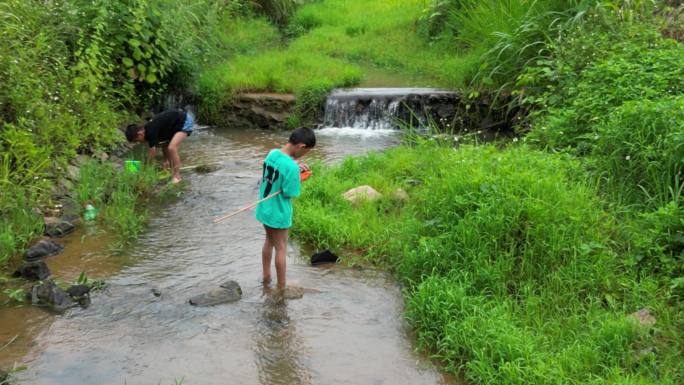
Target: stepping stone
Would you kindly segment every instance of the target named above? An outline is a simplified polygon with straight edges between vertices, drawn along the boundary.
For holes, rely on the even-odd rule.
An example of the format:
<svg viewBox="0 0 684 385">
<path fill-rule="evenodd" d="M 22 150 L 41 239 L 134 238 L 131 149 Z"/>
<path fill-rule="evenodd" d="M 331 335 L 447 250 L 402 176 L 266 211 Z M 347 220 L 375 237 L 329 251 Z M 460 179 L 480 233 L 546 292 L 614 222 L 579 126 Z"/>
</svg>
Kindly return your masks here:
<svg viewBox="0 0 684 385">
<path fill-rule="evenodd" d="M 71 233 L 75 230 L 75 226 L 71 223 L 67 221 L 63 220 L 56 220 L 58 221 L 50 222 L 46 221 L 44 234 L 50 237 L 61 237 Z"/>
<path fill-rule="evenodd" d="M 31 262 L 38 261 L 50 256 L 55 255 L 63 251 L 64 248 L 65 247 L 55 242 L 50 240 L 41 240 L 28 249 L 25 255 L 25 260 Z"/>
<path fill-rule="evenodd" d="M 219 288 L 211 290 L 208 292 L 190 298 L 189 303 L 194 306 L 203 307 L 215 306 L 216 305 L 234 302 L 240 300 L 242 295 L 242 291 L 238 283 L 234 281 L 228 281 L 222 284 L 221 284 Z"/>
<path fill-rule="evenodd" d="M 35 305 L 47 305 L 53 310 L 60 312 L 62 312 L 76 305 L 76 304 L 69 295 L 69 294 L 58 286 L 51 280 L 48 280 L 41 284 L 33 286 L 32 291 L 32 303 Z"/>
<path fill-rule="evenodd" d="M 25 262 L 13 273 L 13 277 L 22 278 L 29 280 L 35 280 L 33 281 L 43 280 L 50 276 L 50 272 L 45 262 L 43 261 L 37 261 L 35 262 Z"/>
</svg>

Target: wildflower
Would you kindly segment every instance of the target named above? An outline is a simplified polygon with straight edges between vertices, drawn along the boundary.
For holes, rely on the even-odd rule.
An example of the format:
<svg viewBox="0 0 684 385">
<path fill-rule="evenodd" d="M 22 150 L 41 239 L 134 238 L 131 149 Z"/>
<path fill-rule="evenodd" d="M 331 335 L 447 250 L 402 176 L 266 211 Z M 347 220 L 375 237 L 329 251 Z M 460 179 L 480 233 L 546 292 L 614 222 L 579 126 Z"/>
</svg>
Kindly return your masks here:
<svg viewBox="0 0 684 385">
<path fill-rule="evenodd" d="M 626 157 L 625 155 L 625 160 L 629 161 L 631 158 L 630 154 L 629 156 L 628 154 Z"/>
<path fill-rule="evenodd" d="M 514 137 L 512 141 L 514 142 L 518 142 L 518 138 L 516 137 Z"/>
</svg>

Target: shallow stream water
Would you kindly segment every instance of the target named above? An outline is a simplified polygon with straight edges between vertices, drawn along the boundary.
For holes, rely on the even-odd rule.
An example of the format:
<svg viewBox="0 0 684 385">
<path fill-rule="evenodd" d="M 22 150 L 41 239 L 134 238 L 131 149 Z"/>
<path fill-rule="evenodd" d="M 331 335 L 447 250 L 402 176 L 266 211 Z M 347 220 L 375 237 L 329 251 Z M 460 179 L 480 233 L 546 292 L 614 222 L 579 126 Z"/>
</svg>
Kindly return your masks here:
<svg viewBox="0 0 684 385">
<path fill-rule="evenodd" d="M 15 384 L 38 385 L 116 384 L 141 385 L 171 384 L 182 379 L 185 385 L 244 384 L 453 384 L 453 380 L 444 377 L 428 360 L 415 353 L 402 314 L 402 297 L 397 283 L 383 273 L 340 267 L 311 267 L 295 242 L 289 244 L 287 280 L 319 292 L 307 292 L 303 298 L 282 303 L 267 300 L 259 279 L 261 274 L 260 249 L 263 239 L 262 229 L 250 211 L 218 225 L 211 222 L 214 216 L 242 207 L 256 198 L 262 157 L 286 141 L 287 133 L 208 128 L 196 131 L 183 145 L 180 152 L 185 164 L 217 164 L 220 170 L 205 175 L 185 171 L 186 188 L 177 201 L 155 209 L 144 236 L 121 257 L 107 254 L 106 236 L 85 235 L 82 231 L 64 240 L 66 252 L 47 261 L 55 276 L 65 281 L 73 280 L 82 270 L 109 283 L 108 288 L 93 295 L 91 307 L 56 315 L 31 306 L 0 308 L 0 347 L 17 335 L 16 339 L 0 353 L 0 367 L 9 368 L 15 361 L 29 368 L 15 375 Z M 318 144 L 309 157 L 335 163 L 347 155 L 385 149 L 398 141 L 395 136 L 374 132 L 367 135 L 335 129 L 318 131 Z M 244 296 L 239 302 L 207 308 L 190 307 L 189 297 L 211 289 L 230 278 L 240 282 Z M 151 289 L 159 289 L 162 296 L 155 296 Z"/>
</svg>

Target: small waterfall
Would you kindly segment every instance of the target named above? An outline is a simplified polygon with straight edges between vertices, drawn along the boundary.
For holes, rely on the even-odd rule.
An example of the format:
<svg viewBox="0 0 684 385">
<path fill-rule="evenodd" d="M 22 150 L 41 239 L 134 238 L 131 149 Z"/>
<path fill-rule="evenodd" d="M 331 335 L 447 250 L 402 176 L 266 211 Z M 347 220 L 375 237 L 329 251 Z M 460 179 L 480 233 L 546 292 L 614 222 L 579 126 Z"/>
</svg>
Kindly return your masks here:
<svg viewBox="0 0 684 385">
<path fill-rule="evenodd" d="M 446 106 L 451 112 L 460 95 L 455 92 L 429 88 L 358 88 L 356 89 L 342 89 L 334 90 L 327 98 L 323 126 L 330 128 L 350 128 L 372 130 L 387 130 L 398 129 L 402 121 L 416 127 L 424 127 L 432 119 L 442 119 L 440 111 Z"/>
<path fill-rule="evenodd" d="M 160 96 L 157 102 L 155 109 L 159 112 L 170 109 L 175 110 L 183 110 L 189 113 L 194 117 L 196 117 L 196 109 L 194 104 L 195 98 L 191 93 L 187 92 L 183 92 L 181 93 L 168 93 Z"/>
</svg>

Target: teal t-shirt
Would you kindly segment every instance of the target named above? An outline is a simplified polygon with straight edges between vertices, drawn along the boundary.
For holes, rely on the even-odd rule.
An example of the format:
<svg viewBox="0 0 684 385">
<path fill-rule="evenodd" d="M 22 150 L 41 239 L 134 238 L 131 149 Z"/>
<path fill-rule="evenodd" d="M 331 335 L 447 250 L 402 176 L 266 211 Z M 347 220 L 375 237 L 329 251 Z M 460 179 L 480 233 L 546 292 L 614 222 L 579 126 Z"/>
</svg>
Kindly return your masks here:
<svg viewBox="0 0 684 385">
<path fill-rule="evenodd" d="M 273 228 L 283 229 L 292 227 L 292 205 L 291 198 L 296 197 L 300 195 L 300 184 L 299 167 L 295 161 L 289 156 L 280 150 L 272 150 L 264 161 L 262 178 L 259 195 L 260 200 L 281 190 L 284 192 L 272 198 L 257 205 L 256 212 L 256 219 L 267 226 Z"/>
</svg>

